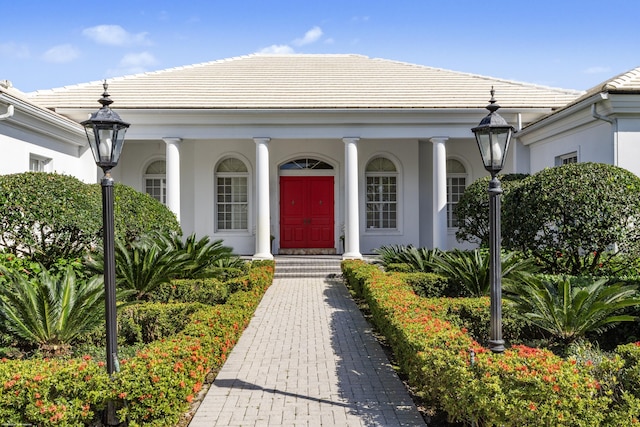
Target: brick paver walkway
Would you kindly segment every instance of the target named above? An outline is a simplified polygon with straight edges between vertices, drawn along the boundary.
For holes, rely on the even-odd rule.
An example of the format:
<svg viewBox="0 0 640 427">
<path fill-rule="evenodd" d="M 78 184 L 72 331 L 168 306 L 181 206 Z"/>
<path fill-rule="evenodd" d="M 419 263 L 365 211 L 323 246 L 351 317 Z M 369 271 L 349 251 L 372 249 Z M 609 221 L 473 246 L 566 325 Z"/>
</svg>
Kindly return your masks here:
<svg viewBox="0 0 640 427">
<path fill-rule="evenodd" d="M 425 424 L 403 385 L 394 372 L 380 346 L 372 335 L 368 325 L 350 296 L 341 278 L 306 277 L 276 277 L 272 286 L 268 289 L 253 318 L 215 380 L 190 423 L 190 427 L 233 426 L 420 426 Z"/>
</svg>

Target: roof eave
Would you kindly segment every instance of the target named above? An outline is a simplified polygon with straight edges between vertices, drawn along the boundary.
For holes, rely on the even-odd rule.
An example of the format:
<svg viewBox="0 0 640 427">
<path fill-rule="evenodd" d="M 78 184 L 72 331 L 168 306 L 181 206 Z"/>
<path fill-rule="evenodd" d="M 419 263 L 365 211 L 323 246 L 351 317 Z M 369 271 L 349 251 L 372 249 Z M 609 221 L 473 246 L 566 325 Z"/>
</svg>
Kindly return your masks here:
<svg viewBox="0 0 640 427">
<path fill-rule="evenodd" d="M 517 136 L 520 137 L 525 136 L 553 123 L 563 119 L 586 107 L 601 101 L 608 99 L 609 91 L 603 91 L 592 95 L 566 107 L 558 110 L 540 118 L 539 120 L 533 122 L 526 126 L 521 130 L 517 132 Z"/>
</svg>

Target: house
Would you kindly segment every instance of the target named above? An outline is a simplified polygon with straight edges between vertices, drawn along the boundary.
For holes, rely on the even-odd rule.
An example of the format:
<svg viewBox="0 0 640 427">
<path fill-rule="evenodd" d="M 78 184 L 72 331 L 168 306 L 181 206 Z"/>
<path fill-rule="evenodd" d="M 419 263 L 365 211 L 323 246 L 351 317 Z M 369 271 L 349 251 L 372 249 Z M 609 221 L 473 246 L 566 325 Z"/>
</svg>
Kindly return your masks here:
<svg viewBox="0 0 640 427">
<path fill-rule="evenodd" d="M 269 259 L 273 254 L 340 253 L 346 258 L 358 258 L 383 245 L 399 244 L 448 249 L 461 245 L 455 239 L 456 219 L 452 209 L 467 184 L 486 174 L 471 130 L 485 116 L 492 86 L 500 108 L 499 114 L 519 130 L 509 152 L 504 172 L 530 172 L 569 158 L 575 152 L 583 162 L 615 146 L 619 155 L 633 151 L 633 137 L 627 135 L 626 104 L 612 86 L 604 99 L 600 88 L 584 93 L 357 55 L 261 55 L 257 54 L 112 79 L 108 88 L 116 112 L 130 124 L 119 166 L 112 171 L 115 179 L 158 198 L 176 214 L 185 233 L 221 239 L 238 253 Z M 78 124 L 99 108 L 102 81 L 19 95 L 0 85 L 0 114 L 7 105 L 15 105 L 18 113 L 0 121 L 0 147 L 21 145 L 21 160 L 27 152 L 49 159 L 49 169 L 85 176 L 85 169 L 91 169 L 94 183 L 98 175 Z M 41 127 L 34 125 L 17 136 L 6 131 L 25 124 L 27 105 L 41 113 Z M 75 173 L 50 151 L 53 142 L 78 167 Z M 66 133 L 46 136 L 48 130 L 62 123 L 67 126 Z M 16 172 L 4 163 L 0 163 L 0 173 Z M 620 96 L 628 88 L 620 81 Z M 616 137 L 606 132 L 615 127 Z M 605 159 L 617 162 L 612 154 Z M 598 129 L 593 137 L 588 131 Z"/>
<path fill-rule="evenodd" d="M 78 123 L 49 109 L 37 105 L 30 101 L 25 94 L 12 87 L 9 81 L 0 81 L 0 174 L 5 174 L 34 171 L 58 172 L 62 174 L 72 175 L 86 182 L 96 182 L 96 169 L 91 152 L 88 148 L 85 130 Z"/>
<path fill-rule="evenodd" d="M 529 150 L 530 160 L 530 172 L 534 173 L 546 167 L 572 162 L 600 162 L 614 165 L 627 169 L 640 177 L 640 67 L 615 77 L 589 90 L 585 94 L 552 113 L 530 124 L 518 133 L 518 141 Z"/>
</svg>

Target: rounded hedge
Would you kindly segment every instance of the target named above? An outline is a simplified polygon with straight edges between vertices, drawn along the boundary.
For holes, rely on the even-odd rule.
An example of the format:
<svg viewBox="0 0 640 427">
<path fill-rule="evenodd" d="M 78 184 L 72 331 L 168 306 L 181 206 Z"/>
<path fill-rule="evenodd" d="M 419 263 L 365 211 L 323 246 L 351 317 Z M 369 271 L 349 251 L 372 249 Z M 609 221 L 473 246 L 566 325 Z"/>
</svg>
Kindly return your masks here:
<svg viewBox="0 0 640 427">
<path fill-rule="evenodd" d="M 80 257 L 88 246 L 94 242 L 101 227 L 101 208 L 100 193 L 96 193 L 92 187 L 71 176 L 46 173 L 30 172 L 0 176 L 0 243 L 7 252 L 30 258 L 47 266 L 54 264 L 57 259 Z"/>
<path fill-rule="evenodd" d="M 456 232 L 456 237 L 458 241 L 467 241 L 471 243 L 478 244 L 482 247 L 487 247 L 489 240 L 489 202 L 488 189 L 490 178 L 488 175 L 487 177 L 479 178 L 466 188 L 464 193 L 456 205 L 455 212 L 459 222 L 459 226 Z M 506 174 L 498 176 L 503 190 L 502 209 L 504 213 L 504 205 L 509 202 L 507 196 L 510 191 L 521 183 L 521 181 L 530 175 L 524 174 Z"/>
<path fill-rule="evenodd" d="M 504 248 L 529 252 L 545 265 L 550 272 L 575 274 L 592 273 L 601 268 L 617 253 L 629 254 L 636 253 L 640 247 L 640 178 L 627 170 L 616 166 L 597 163 L 576 163 L 546 169 L 526 178 L 507 195 L 502 218 Z"/>
<path fill-rule="evenodd" d="M 131 187 L 118 183 L 114 185 L 114 212 L 115 230 L 116 236 L 127 241 L 132 241 L 144 234 L 154 231 L 165 232 L 174 232 L 182 235 L 182 231 L 174 213 L 163 204 L 148 194 L 139 192 Z M 97 191 L 101 191 L 99 184 L 95 184 Z"/>
<path fill-rule="evenodd" d="M 86 184 L 74 177 L 52 173 L 28 172 L 0 176 L 0 243 L 3 251 L 39 262 L 48 267 L 53 265 L 60 259 L 72 259 L 82 257 L 87 250 L 99 244 L 102 226 L 101 184 Z M 116 237 L 131 240 L 144 233 L 155 230 L 181 232 L 179 224 L 174 214 L 165 206 L 148 195 L 121 184 L 114 184 L 114 208 Z"/>
</svg>

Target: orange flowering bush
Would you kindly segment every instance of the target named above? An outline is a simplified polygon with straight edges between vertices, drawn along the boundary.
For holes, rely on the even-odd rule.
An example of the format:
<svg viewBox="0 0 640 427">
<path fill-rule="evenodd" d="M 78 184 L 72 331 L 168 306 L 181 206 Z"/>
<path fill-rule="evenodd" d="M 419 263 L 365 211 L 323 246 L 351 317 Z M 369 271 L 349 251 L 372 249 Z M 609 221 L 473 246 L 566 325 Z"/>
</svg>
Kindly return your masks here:
<svg viewBox="0 0 640 427">
<path fill-rule="evenodd" d="M 502 354 L 494 354 L 473 340 L 465 328 L 451 323 L 452 313 L 450 300 L 424 299 L 419 297 L 396 275 L 384 273 L 377 268 L 362 261 L 343 261 L 342 267 L 349 284 L 369 305 L 374 323 L 386 337 L 411 385 L 433 408 L 446 412 L 450 420 L 484 426 L 621 426 L 632 425 L 638 421 L 640 405 L 640 345 L 623 346 L 616 356 L 600 361 L 598 365 L 589 360 L 563 359 L 547 350 L 514 345 Z M 620 375 L 626 375 L 631 381 L 619 383 Z"/>
<path fill-rule="evenodd" d="M 245 278 L 247 288 L 230 296 L 225 304 L 205 307 L 191 315 L 191 322 L 180 333 L 151 343 L 138 352 L 135 357 L 120 360 L 120 371 L 109 379 L 103 362 L 94 360 L 88 356 L 77 359 L 52 359 L 0 360 L 0 422 L 11 424 L 31 424 L 39 426 L 76 426 L 93 425 L 108 401 L 118 402 L 120 419 L 127 419 L 129 426 L 174 426 L 201 389 L 208 373 L 218 371 L 250 319 L 265 291 L 273 279 L 274 263 L 254 263 Z"/>
</svg>

